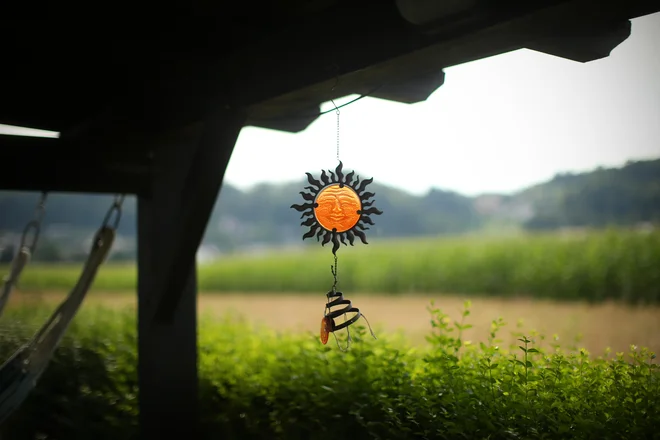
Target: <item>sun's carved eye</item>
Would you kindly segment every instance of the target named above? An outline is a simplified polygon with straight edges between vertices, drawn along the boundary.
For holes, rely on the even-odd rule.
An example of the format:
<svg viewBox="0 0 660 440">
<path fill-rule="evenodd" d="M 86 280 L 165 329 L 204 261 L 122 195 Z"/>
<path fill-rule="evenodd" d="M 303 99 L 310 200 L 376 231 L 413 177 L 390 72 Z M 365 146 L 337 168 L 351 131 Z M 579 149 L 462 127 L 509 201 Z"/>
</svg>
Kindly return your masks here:
<svg viewBox="0 0 660 440">
<path fill-rule="evenodd" d="M 375 208 L 370 200 L 375 194 L 370 192 L 364 190 L 374 179 L 366 179 L 361 182 L 359 176 L 353 181 L 354 171 L 344 175 L 342 171 L 343 166 L 341 161 L 334 172 L 329 171 L 330 176 L 323 170 L 319 181 L 310 174 L 306 172 L 309 184 L 305 189 L 309 191 L 300 193 L 307 202 L 301 205 L 294 204 L 290 207 L 302 213 L 301 218 L 309 217 L 300 224 L 311 228 L 302 238 L 306 239 L 316 236 L 319 241 L 323 235 L 322 245 L 332 241 L 334 255 L 342 243 L 346 244 L 346 238 L 351 246 L 356 236 L 367 245 L 365 231 L 369 229 L 366 225 L 374 225 L 369 215 L 374 214 L 379 216 L 383 212 Z"/>
</svg>

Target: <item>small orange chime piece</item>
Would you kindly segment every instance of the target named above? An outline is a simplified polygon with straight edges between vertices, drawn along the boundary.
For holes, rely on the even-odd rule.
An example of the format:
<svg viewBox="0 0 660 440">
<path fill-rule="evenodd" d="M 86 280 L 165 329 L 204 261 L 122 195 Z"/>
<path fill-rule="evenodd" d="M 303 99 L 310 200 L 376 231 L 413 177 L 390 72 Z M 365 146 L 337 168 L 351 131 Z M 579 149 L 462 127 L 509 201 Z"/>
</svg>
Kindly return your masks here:
<svg viewBox="0 0 660 440">
<path fill-rule="evenodd" d="M 321 341 L 324 345 L 327 344 L 328 338 L 331 331 L 332 333 L 334 323 L 333 319 L 328 316 L 324 316 L 322 319 L 321 326 L 321 331 L 320 333 Z"/>
<path fill-rule="evenodd" d="M 359 238 L 364 244 L 368 244 L 366 238 L 365 231 L 369 229 L 367 225 L 373 225 L 370 215 L 379 215 L 383 212 L 373 206 L 373 200 L 369 200 L 376 194 L 364 190 L 374 179 L 362 180 L 352 172 L 345 175 L 343 171 L 343 165 L 340 161 L 334 172 L 329 169 L 329 175 L 323 170 L 319 181 L 310 174 L 306 173 L 310 185 L 304 188 L 310 192 L 301 191 L 300 193 L 306 202 L 301 205 L 294 204 L 290 207 L 302 213 L 301 218 L 309 217 L 300 224 L 309 227 L 309 231 L 303 235 L 303 240 L 315 236 L 322 244 L 333 243 L 334 264 L 331 268 L 334 279 L 332 289 L 326 294 L 327 300 L 321 324 L 321 342 L 326 345 L 330 333 L 348 327 L 364 315 L 337 291 L 337 251 L 340 247 L 340 243 L 354 245 L 355 237 Z M 343 315 L 345 321 L 337 325 L 334 319 Z M 351 318 L 347 320 L 347 314 L 354 314 Z M 346 306 L 339 309 L 331 310 L 338 306 Z M 348 336 L 350 344 L 350 332 Z"/>
</svg>

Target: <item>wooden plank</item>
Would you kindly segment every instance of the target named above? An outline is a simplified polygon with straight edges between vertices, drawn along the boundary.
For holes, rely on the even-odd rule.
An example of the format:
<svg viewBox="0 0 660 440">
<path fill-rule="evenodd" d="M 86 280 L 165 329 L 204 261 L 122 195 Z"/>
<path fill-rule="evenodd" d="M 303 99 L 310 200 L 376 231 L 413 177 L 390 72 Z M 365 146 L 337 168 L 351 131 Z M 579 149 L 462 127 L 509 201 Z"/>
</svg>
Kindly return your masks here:
<svg viewBox="0 0 660 440">
<path fill-rule="evenodd" d="M 196 287 L 195 271 L 183 268 L 187 282 L 182 291 L 183 300 L 179 302 L 175 318 L 167 324 L 160 324 L 154 321 L 154 312 L 165 288 L 164 275 L 169 268 L 172 241 L 184 238 L 175 235 L 181 203 L 181 189 L 186 175 L 189 170 L 190 156 L 194 149 L 184 142 L 179 145 L 161 145 L 161 151 L 156 161 L 157 171 L 154 175 L 150 195 L 138 197 L 138 371 L 140 439 L 161 438 L 168 434 L 180 438 L 194 438 L 195 412 L 197 402 Z M 188 256 L 189 263 L 195 262 L 193 257 Z M 185 427 L 192 430 L 183 435 Z"/>
<path fill-rule="evenodd" d="M 195 438 L 198 379 L 197 374 L 197 344 L 196 277 L 195 270 L 189 270 L 185 275 L 187 279 L 172 320 L 165 324 L 153 321 L 154 312 L 163 288 L 162 278 L 168 263 L 161 257 L 169 244 L 168 235 L 170 229 L 164 220 L 165 216 L 171 215 L 176 203 L 162 204 L 162 198 L 138 197 L 138 371 L 140 439 L 164 438 L 170 435 L 174 438 Z M 158 192 L 165 191 L 163 186 Z"/>
</svg>

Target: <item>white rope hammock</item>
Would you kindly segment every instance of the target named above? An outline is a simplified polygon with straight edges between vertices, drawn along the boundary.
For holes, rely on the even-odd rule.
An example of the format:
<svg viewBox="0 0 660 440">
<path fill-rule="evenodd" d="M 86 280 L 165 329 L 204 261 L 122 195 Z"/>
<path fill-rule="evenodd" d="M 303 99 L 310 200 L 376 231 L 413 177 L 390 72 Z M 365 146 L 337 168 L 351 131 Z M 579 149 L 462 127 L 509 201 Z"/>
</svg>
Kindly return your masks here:
<svg viewBox="0 0 660 440">
<path fill-rule="evenodd" d="M 112 246 L 121 215 L 121 206 L 125 196 L 117 196 L 95 236 L 91 250 L 78 281 L 67 296 L 47 321 L 27 344 L 17 350 L 0 368 L 0 425 L 21 405 L 46 369 L 56 349 L 80 307 L 94 280 L 99 268 L 105 260 Z M 24 231 L 20 249 L 13 260 L 9 275 L 5 278 L 0 295 L 0 316 L 22 271 L 28 263 L 36 245 L 44 210 L 45 194 L 43 194 L 37 212 L 37 218 L 28 224 Z M 25 245 L 27 234 L 31 228 L 36 230 L 31 245 Z M 111 226 L 109 221 L 113 213 L 117 214 Z"/>
</svg>

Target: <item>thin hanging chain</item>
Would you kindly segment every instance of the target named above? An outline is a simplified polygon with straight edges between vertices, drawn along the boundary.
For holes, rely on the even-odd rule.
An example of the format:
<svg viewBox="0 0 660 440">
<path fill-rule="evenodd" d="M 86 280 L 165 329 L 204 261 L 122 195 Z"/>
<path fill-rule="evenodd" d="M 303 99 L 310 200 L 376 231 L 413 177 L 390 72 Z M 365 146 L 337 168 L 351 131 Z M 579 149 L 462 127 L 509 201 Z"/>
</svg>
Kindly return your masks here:
<svg viewBox="0 0 660 440">
<path fill-rule="evenodd" d="M 340 134 L 340 112 L 339 108 L 331 97 L 331 101 L 335 109 L 336 114 L 337 118 L 336 119 L 336 158 L 339 162 L 339 156 Z M 335 85 L 331 88 L 333 92 L 339 83 L 339 75 L 335 79 Z"/>
<path fill-rule="evenodd" d="M 339 162 L 339 157 L 340 135 L 340 112 L 339 108 L 336 104 L 332 98 L 331 101 L 335 108 L 337 118 L 336 119 L 336 158 Z"/>
<path fill-rule="evenodd" d="M 339 162 L 339 156 L 340 136 L 340 112 L 338 108 L 336 108 L 336 116 L 337 114 L 336 123 L 336 157 Z"/>
<path fill-rule="evenodd" d="M 336 158 L 339 162 L 340 158 L 339 154 L 340 142 L 340 111 L 333 99 L 331 101 L 335 108 L 336 114 Z M 337 288 L 338 280 L 338 259 L 336 253 L 333 252 L 334 258 L 334 265 L 330 267 L 333 277 L 333 281 L 332 292 L 335 293 Z M 333 86 L 333 91 L 340 80 L 337 76 L 335 86 Z"/>
<path fill-rule="evenodd" d="M 338 259 L 336 253 L 334 256 L 334 266 L 331 266 L 331 270 L 333 277 L 334 280 L 332 288 L 332 292 L 335 293 L 338 282 Z"/>
</svg>

